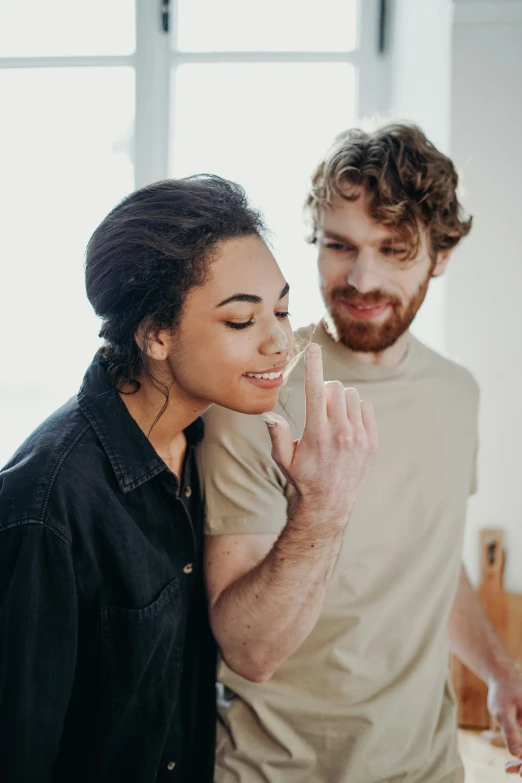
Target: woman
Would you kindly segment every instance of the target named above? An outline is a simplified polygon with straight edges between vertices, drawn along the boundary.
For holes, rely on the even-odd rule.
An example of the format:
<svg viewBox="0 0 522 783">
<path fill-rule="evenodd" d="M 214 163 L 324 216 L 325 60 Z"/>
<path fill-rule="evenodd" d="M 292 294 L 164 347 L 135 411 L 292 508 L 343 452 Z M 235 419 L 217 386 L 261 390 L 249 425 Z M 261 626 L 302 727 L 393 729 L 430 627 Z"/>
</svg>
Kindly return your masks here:
<svg viewBox="0 0 522 783">
<path fill-rule="evenodd" d="M 205 176 L 149 185 L 125 198 L 96 229 L 86 251 L 86 285 L 88 298 L 103 322 L 100 334 L 106 342 L 89 367 L 78 395 L 48 419 L 23 444 L 0 475 L 0 777 L 2 783 L 132 781 L 147 783 L 157 780 L 212 781 L 214 739 L 214 648 L 208 628 L 201 569 L 202 507 L 193 451 L 203 433 L 199 416 L 213 402 L 250 414 L 272 409 L 292 342 L 288 313 L 288 287 L 264 241 L 262 219 L 248 205 L 242 188 L 217 177 Z"/>
</svg>

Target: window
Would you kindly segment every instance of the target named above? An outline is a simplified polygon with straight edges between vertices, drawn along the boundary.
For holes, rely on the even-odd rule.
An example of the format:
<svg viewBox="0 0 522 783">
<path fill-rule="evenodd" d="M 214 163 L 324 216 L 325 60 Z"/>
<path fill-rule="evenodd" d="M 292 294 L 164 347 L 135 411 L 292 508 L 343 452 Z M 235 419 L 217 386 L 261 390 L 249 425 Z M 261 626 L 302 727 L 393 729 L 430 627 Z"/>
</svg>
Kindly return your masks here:
<svg viewBox="0 0 522 783">
<path fill-rule="evenodd" d="M 373 92 L 367 75 L 376 59 L 377 28 L 374 4 L 357 0 L 299 0 L 268 0 L 246 3 L 241 0 L 178 0 L 176 24 L 171 37 L 171 133 L 169 139 L 169 174 L 177 177 L 205 170 L 242 183 L 254 205 L 260 207 L 272 232 L 272 249 L 291 285 L 290 306 L 293 326 L 305 325 L 322 314 L 322 305 L 316 282 L 315 249 L 306 245 L 302 209 L 310 174 L 336 133 L 354 123 L 360 109 L 362 77 L 368 78 L 366 92 Z M 374 47 L 363 52 L 364 24 L 372 25 Z"/>
<path fill-rule="evenodd" d="M 3 120 L 0 126 L 0 156 L 2 176 L 0 199 L 2 226 L 0 237 L 0 308 L 3 338 L 0 386 L 0 463 L 4 463 L 19 443 L 48 414 L 76 392 L 86 366 L 97 347 L 98 324 L 85 297 L 82 266 L 85 246 L 94 227 L 120 198 L 134 187 L 133 140 L 135 117 L 135 10 L 133 0 L 91 0 L 87 3 L 71 3 L 67 0 L 27 1 L 5 0 L 0 5 L 0 102 Z"/>
<path fill-rule="evenodd" d="M 4 336 L 0 396 L 0 463 L 4 463 L 16 447 L 42 419 L 75 392 L 98 343 L 98 324 L 84 295 L 83 260 L 86 243 L 97 224 L 118 200 L 136 187 L 167 176 L 182 176 L 206 170 L 239 181 L 266 217 L 273 236 L 273 250 L 291 284 L 293 325 L 307 323 L 322 312 L 316 284 L 314 250 L 305 244 L 301 210 L 311 170 L 335 134 L 361 116 L 382 108 L 382 61 L 377 54 L 378 0 L 252 0 L 170 0 L 167 34 L 163 27 L 161 0 L 85 0 L 73 4 L 66 0 L 1 0 L 0 11 L 0 103 L 4 120 L 0 125 L 0 143 L 2 231 L 0 235 L 0 309 Z"/>
</svg>

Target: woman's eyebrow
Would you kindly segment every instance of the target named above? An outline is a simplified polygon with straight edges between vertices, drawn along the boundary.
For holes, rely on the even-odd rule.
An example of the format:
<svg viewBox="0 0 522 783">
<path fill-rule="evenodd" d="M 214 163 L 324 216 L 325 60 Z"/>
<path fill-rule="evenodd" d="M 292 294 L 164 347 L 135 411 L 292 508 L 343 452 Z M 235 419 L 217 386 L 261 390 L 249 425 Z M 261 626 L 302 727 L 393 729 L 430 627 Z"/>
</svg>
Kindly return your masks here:
<svg viewBox="0 0 522 783">
<path fill-rule="evenodd" d="M 243 293 L 235 294 L 219 303 L 216 307 L 216 309 L 234 301 L 254 303 L 257 304 L 262 302 L 262 298 L 257 295 Z"/>
<path fill-rule="evenodd" d="M 245 302 L 257 304 L 261 303 L 263 301 L 261 297 L 257 295 L 244 293 L 239 293 L 227 298 L 221 302 L 216 306 L 216 309 L 235 301 L 240 302 Z M 279 296 L 279 300 L 283 298 L 288 294 L 290 286 L 286 283 Z"/>
<path fill-rule="evenodd" d="M 290 285 L 287 283 L 286 283 L 281 292 L 279 296 L 279 300 L 283 298 L 288 294 L 290 289 Z"/>
</svg>

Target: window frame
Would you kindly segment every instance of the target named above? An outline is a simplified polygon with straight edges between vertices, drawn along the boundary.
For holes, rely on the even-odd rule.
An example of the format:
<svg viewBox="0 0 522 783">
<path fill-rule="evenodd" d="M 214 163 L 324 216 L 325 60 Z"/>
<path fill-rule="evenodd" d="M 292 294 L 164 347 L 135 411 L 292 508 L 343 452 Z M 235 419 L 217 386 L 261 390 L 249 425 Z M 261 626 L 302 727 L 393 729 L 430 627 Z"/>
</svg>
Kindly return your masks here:
<svg viewBox="0 0 522 783">
<path fill-rule="evenodd" d="M 133 54 L 123 55 L 8 57 L 0 58 L 0 68 L 39 68 L 131 66 L 135 71 L 135 128 L 133 156 L 136 188 L 167 177 L 169 173 L 169 149 L 172 143 L 171 123 L 176 109 L 170 105 L 172 100 L 171 81 L 175 75 L 176 67 L 185 63 L 315 63 L 340 62 L 354 64 L 356 71 L 356 116 L 362 118 L 386 110 L 389 93 L 389 71 L 386 54 L 378 52 L 379 22 L 381 10 L 381 0 L 357 0 L 358 35 L 356 48 L 352 51 L 313 52 L 307 51 L 188 52 L 176 50 L 170 43 L 176 40 L 178 0 L 169 0 L 169 32 L 164 32 L 162 24 L 163 0 L 144 1 L 135 0 L 136 48 Z"/>
</svg>

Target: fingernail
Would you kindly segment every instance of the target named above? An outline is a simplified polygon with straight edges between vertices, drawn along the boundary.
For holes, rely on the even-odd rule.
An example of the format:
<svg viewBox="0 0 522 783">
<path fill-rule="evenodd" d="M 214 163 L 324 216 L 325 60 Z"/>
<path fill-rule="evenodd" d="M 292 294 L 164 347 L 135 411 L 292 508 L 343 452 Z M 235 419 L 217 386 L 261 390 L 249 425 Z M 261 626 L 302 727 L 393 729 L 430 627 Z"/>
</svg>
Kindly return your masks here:
<svg viewBox="0 0 522 783">
<path fill-rule="evenodd" d="M 269 427 L 273 427 L 277 426 L 278 422 L 277 420 L 272 414 L 268 413 L 264 413 L 260 415 L 263 420 Z"/>
<path fill-rule="evenodd" d="M 321 353 L 321 349 L 319 345 L 315 343 L 311 343 L 307 346 L 306 350 L 309 355 L 313 356 L 317 356 Z"/>
</svg>

